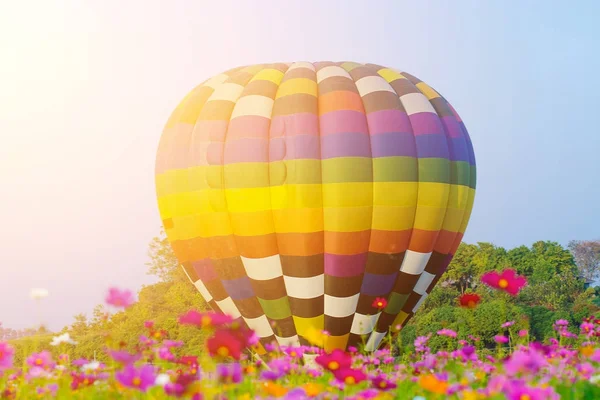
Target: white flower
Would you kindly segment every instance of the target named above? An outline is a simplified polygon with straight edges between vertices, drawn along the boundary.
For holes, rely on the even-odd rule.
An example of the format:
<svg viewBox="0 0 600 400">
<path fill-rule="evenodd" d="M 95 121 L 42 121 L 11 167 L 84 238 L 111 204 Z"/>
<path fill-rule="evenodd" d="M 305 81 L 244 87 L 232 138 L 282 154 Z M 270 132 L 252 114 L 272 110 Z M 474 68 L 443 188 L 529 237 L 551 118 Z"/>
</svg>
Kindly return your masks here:
<svg viewBox="0 0 600 400">
<path fill-rule="evenodd" d="M 70 334 L 68 332 L 58 336 L 55 336 L 50 344 L 53 346 L 56 346 L 62 343 L 76 344 L 77 343 L 70 338 Z"/>
<path fill-rule="evenodd" d="M 166 374 L 160 374 L 156 376 L 155 384 L 160 386 L 164 386 L 170 382 L 170 376 Z"/>
<path fill-rule="evenodd" d="M 90 370 L 96 370 L 100 367 L 100 363 L 98 361 L 94 361 L 83 365 L 81 369 L 85 371 Z"/>
<path fill-rule="evenodd" d="M 48 296 L 49 294 L 48 290 L 43 288 L 32 288 L 30 292 L 30 297 L 34 299 L 40 299 Z"/>
<path fill-rule="evenodd" d="M 595 375 L 591 377 L 589 381 L 591 382 L 589 383 L 596 384 L 600 382 L 600 375 Z"/>
</svg>

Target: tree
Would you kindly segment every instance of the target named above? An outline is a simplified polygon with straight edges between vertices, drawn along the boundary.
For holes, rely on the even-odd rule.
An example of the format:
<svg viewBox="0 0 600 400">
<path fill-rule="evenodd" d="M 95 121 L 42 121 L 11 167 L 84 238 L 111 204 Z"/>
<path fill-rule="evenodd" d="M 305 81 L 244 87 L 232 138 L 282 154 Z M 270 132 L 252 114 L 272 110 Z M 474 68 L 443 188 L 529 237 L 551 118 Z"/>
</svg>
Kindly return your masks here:
<svg viewBox="0 0 600 400">
<path fill-rule="evenodd" d="M 600 240 L 574 240 L 569 242 L 568 246 L 573 255 L 582 277 L 589 281 L 594 281 L 600 277 Z"/>
</svg>

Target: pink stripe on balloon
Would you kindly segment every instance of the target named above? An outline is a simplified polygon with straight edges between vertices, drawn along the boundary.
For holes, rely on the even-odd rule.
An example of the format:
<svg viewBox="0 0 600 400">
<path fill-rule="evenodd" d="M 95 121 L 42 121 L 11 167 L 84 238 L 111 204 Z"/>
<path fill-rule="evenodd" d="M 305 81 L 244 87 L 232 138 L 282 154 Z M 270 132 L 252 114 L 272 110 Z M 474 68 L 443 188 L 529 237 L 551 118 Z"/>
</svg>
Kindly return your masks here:
<svg viewBox="0 0 600 400">
<path fill-rule="evenodd" d="M 439 118 L 437 114 L 432 113 L 428 112 L 421 112 L 409 116 L 410 121 L 415 135 L 432 134 L 442 134 L 444 133 L 442 125 Z"/>
<path fill-rule="evenodd" d="M 296 114 L 275 116 L 272 120 L 270 130 L 270 138 L 285 136 L 304 135 L 319 135 L 319 120 L 316 114 L 308 113 L 300 113 Z"/>
<path fill-rule="evenodd" d="M 260 116 L 250 115 L 244 115 L 233 119 L 230 121 L 227 135 L 227 140 L 252 137 L 255 138 L 268 138 L 271 121 L 270 119 Z"/>
<path fill-rule="evenodd" d="M 268 154 L 269 150 L 269 144 L 267 139 L 251 138 L 240 138 L 242 139 L 227 140 L 225 144 L 224 161 L 225 164 L 230 164 L 244 162 L 269 162 Z"/>
<path fill-rule="evenodd" d="M 374 112 L 367 114 L 368 125 L 370 134 L 388 133 L 395 132 L 412 132 L 411 124 L 406 112 L 399 110 L 395 110 L 383 110 Z"/>
<path fill-rule="evenodd" d="M 365 114 L 356 111 L 348 110 L 340 110 L 327 113 L 320 116 L 320 129 L 321 135 L 324 135 L 340 133 L 369 133 Z"/>
</svg>

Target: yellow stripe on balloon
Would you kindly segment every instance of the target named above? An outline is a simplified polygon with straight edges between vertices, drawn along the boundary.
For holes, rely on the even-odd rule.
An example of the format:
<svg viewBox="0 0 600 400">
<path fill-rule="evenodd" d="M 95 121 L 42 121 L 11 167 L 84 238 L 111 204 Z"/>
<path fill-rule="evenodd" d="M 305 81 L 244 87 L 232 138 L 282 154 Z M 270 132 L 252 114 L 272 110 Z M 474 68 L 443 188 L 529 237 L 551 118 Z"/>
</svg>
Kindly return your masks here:
<svg viewBox="0 0 600 400">
<path fill-rule="evenodd" d="M 373 218 L 372 229 L 376 230 L 391 231 L 400 231 L 412 229 L 415 215 L 416 206 L 406 207 L 374 206 L 373 209 Z"/>
<path fill-rule="evenodd" d="M 414 229 L 436 231 L 440 230 L 445 216 L 446 211 L 446 207 L 435 207 L 419 206 L 416 211 L 414 223 Z"/>
<path fill-rule="evenodd" d="M 280 85 L 276 95 L 276 99 L 290 95 L 297 94 L 308 94 L 317 97 L 317 83 L 313 80 L 305 78 L 295 78 L 284 82 Z"/>
<path fill-rule="evenodd" d="M 271 81 L 277 85 L 279 85 L 284 75 L 284 73 L 276 69 L 263 69 L 256 74 L 250 81 L 251 82 L 259 80 Z"/>
</svg>

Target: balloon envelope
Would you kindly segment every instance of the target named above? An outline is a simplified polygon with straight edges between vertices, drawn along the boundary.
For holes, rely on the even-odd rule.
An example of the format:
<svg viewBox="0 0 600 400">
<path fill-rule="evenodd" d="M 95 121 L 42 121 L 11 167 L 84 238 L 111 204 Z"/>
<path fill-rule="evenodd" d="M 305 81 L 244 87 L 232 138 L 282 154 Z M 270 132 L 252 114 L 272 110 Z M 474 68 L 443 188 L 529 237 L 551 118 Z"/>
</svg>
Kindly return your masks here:
<svg viewBox="0 0 600 400">
<path fill-rule="evenodd" d="M 347 62 L 300 62 L 245 66 L 212 77 L 191 91 L 176 108 L 166 125 L 160 141 L 156 161 L 156 185 L 159 209 L 165 230 L 174 251 L 190 279 L 213 309 L 232 315 L 256 331 L 263 345 L 276 340 L 281 345 L 305 344 L 317 332 L 326 331 L 325 349 L 346 348 L 366 339 L 368 349 L 377 349 L 387 332 L 397 333 L 419 308 L 448 265 L 465 232 L 475 196 L 475 158 L 467 129 L 453 107 L 433 88 L 408 73 L 376 65 Z"/>
</svg>

